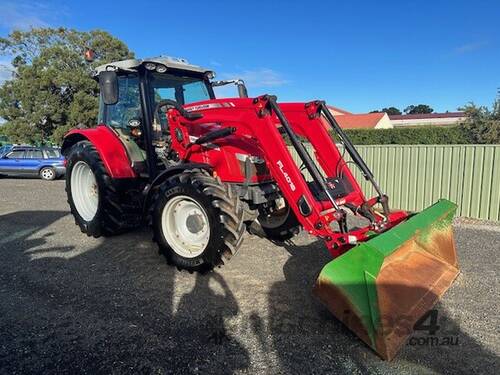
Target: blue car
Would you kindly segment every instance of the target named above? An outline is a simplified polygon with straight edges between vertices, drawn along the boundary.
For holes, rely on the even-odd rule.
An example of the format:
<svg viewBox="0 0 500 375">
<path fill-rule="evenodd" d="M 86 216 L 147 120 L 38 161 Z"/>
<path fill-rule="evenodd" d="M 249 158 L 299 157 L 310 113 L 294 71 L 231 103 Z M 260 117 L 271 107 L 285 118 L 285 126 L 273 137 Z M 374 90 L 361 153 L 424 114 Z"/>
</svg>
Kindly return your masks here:
<svg viewBox="0 0 500 375">
<path fill-rule="evenodd" d="M 45 180 L 53 180 L 65 174 L 65 169 L 64 158 L 58 149 L 54 148 L 42 148 L 27 146 L 12 146 L 5 150 L 0 150 L 0 175 L 37 176 Z"/>
</svg>

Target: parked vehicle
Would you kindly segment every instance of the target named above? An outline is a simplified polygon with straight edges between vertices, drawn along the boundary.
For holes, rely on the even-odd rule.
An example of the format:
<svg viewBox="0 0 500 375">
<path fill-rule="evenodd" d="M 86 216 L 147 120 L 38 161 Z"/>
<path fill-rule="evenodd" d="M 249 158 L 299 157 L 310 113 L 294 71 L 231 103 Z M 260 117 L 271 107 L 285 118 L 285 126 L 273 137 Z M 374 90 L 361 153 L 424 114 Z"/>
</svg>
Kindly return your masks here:
<svg viewBox="0 0 500 375">
<path fill-rule="evenodd" d="M 61 154 L 59 149 L 53 148 L 41 148 L 29 146 L 9 146 L 4 150 L 0 150 L 0 175 L 38 176 L 42 179 L 47 180 L 53 180 L 64 175 L 65 171 L 64 158 Z"/>
</svg>

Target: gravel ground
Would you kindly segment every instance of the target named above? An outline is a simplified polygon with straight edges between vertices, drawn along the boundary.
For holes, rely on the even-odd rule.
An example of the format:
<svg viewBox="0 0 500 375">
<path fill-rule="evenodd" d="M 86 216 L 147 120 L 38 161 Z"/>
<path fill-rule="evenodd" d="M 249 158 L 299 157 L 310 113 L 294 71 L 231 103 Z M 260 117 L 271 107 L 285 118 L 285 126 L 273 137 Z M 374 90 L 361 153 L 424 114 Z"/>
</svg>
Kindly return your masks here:
<svg viewBox="0 0 500 375">
<path fill-rule="evenodd" d="M 462 273 L 438 306 L 440 328 L 436 335 L 441 340 L 448 337 L 459 342 L 455 345 L 430 346 L 425 332 L 417 333 L 417 345 L 406 345 L 393 362 L 384 362 L 329 314 L 310 292 L 315 276 L 330 258 L 322 244 L 301 233 L 292 244 L 280 247 L 256 236 L 248 235 L 238 255 L 226 266 L 207 276 L 179 272 L 168 266 L 151 241 L 151 233 L 146 229 L 109 239 L 93 239 L 81 234 L 68 212 L 63 181 L 48 182 L 25 179 L 0 179 L 0 374 L 25 373 L 209 373 L 372 373 L 379 374 L 476 373 L 500 373 L 498 251 L 500 247 L 500 226 L 460 222 L 454 227 Z"/>
</svg>

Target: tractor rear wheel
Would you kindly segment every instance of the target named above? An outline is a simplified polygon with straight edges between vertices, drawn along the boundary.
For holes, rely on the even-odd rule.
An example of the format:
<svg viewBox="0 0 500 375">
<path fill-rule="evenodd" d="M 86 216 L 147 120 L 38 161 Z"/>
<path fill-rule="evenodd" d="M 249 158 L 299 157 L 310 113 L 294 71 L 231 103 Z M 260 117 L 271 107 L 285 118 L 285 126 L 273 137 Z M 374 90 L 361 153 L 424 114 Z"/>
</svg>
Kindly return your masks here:
<svg viewBox="0 0 500 375">
<path fill-rule="evenodd" d="M 67 156 L 66 179 L 66 189 L 68 202 L 76 223 L 80 228 L 82 232 L 94 237 L 107 236 L 122 233 L 137 226 L 140 222 L 140 209 L 131 202 L 124 202 L 119 193 L 118 188 L 108 173 L 95 147 L 88 141 L 80 141 L 73 146 Z"/>
<path fill-rule="evenodd" d="M 245 230 L 243 206 L 238 196 L 229 185 L 223 183 L 203 170 L 196 169 L 182 172 L 167 179 L 160 187 L 152 206 L 152 218 L 154 233 L 154 239 L 169 263 L 191 272 L 195 271 L 203 273 L 211 270 L 215 267 L 223 264 L 223 258 L 227 260 L 235 254 L 241 244 Z"/>
<path fill-rule="evenodd" d="M 300 224 L 287 202 L 283 208 L 276 210 L 271 213 L 267 213 L 261 212 L 258 217 L 258 220 L 261 227 L 267 238 L 273 241 L 278 241 L 282 242 L 290 239 L 300 232 Z"/>
</svg>

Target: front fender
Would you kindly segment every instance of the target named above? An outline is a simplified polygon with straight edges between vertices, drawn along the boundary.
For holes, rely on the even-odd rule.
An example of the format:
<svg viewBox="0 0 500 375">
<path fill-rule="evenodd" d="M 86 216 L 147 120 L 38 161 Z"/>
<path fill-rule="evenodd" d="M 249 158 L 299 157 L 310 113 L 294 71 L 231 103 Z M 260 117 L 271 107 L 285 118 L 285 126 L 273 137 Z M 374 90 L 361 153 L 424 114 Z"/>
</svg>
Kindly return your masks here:
<svg viewBox="0 0 500 375">
<path fill-rule="evenodd" d="M 131 166 L 131 162 L 124 147 L 119 138 L 111 129 L 103 125 L 100 125 L 95 128 L 83 129 L 74 129 L 67 133 L 63 141 L 61 149 L 61 153 L 66 156 L 72 146 L 78 142 L 84 140 L 88 140 L 96 149 L 109 175 L 113 178 L 135 178 L 137 175 Z"/>
</svg>

